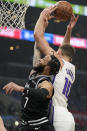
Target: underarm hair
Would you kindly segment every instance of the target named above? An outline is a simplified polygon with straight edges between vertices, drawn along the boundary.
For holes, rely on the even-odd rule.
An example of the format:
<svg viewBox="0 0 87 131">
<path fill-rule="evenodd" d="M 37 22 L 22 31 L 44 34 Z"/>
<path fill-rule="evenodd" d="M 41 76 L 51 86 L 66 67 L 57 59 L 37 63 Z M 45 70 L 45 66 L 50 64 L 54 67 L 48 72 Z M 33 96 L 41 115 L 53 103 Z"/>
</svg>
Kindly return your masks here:
<svg viewBox="0 0 87 131">
<path fill-rule="evenodd" d="M 41 53 L 39 49 L 37 47 L 35 43 L 34 47 L 34 51 L 33 62 L 33 67 L 37 66 L 38 62 L 39 61 L 41 57 Z"/>
</svg>

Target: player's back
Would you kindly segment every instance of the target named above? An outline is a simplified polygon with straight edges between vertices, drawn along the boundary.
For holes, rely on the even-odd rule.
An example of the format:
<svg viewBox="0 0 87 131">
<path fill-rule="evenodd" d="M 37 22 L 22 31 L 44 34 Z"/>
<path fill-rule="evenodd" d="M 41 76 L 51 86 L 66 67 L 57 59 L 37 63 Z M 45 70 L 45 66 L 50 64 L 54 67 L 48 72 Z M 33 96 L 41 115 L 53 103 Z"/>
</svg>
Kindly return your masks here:
<svg viewBox="0 0 87 131">
<path fill-rule="evenodd" d="M 75 79 L 75 66 L 72 64 L 66 61 L 64 61 L 64 65 L 57 75 L 55 77 L 53 85 L 54 85 L 54 95 L 52 99 L 54 107 L 55 106 L 60 106 L 67 107 L 68 96 L 69 96 L 72 85 Z"/>
</svg>

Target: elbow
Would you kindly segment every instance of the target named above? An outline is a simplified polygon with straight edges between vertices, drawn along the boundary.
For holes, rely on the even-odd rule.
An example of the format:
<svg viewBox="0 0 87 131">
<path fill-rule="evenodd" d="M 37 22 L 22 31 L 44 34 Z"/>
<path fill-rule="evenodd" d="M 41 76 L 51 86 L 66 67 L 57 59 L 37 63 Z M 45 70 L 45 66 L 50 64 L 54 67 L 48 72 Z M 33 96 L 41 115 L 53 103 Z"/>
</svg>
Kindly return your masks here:
<svg viewBox="0 0 87 131">
<path fill-rule="evenodd" d="M 36 32 L 34 32 L 34 37 L 37 42 L 41 36 L 40 33 Z"/>
<path fill-rule="evenodd" d="M 34 36 L 36 43 L 37 47 L 39 47 L 39 45 L 41 42 L 43 38 L 43 37 L 40 33 L 34 32 Z"/>
</svg>

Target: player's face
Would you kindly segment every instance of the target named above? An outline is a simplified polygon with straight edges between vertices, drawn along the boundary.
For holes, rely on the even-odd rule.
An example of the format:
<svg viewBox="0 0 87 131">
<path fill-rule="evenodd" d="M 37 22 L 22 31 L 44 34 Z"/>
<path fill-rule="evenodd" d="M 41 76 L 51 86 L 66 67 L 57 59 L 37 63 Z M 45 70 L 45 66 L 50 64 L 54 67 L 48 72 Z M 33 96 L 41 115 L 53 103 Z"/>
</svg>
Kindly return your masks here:
<svg viewBox="0 0 87 131">
<path fill-rule="evenodd" d="M 42 59 L 40 59 L 38 64 L 36 65 L 38 66 L 33 68 L 36 72 L 41 73 L 43 72 L 46 66 L 48 66 L 48 64 L 51 59 L 51 57 L 50 56 L 46 56 Z M 48 73 L 48 70 L 45 72 Z"/>
<path fill-rule="evenodd" d="M 51 59 L 50 55 L 45 56 L 43 59 L 40 59 L 39 64 L 40 65 L 44 65 L 42 66 L 48 65 L 48 64 Z"/>
</svg>

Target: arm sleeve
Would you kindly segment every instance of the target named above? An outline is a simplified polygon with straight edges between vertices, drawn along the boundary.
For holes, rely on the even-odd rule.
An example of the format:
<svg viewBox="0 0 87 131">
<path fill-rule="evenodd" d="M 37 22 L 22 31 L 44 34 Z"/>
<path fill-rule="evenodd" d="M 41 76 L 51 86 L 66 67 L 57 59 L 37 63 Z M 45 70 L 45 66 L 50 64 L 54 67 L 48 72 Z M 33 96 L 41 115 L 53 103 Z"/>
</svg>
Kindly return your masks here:
<svg viewBox="0 0 87 131">
<path fill-rule="evenodd" d="M 46 99 L 47 99 L 47 97 L 49 94 L 48 90 L 44 88 L 40 88 L 34 89 L 36 88 L 32 89 L 34 88 L 28 89 L 26 89 L 25 87 L 24 92 L 26 95 L 36 99 L 37 100 L 42 101 Z"/>
</svg>

